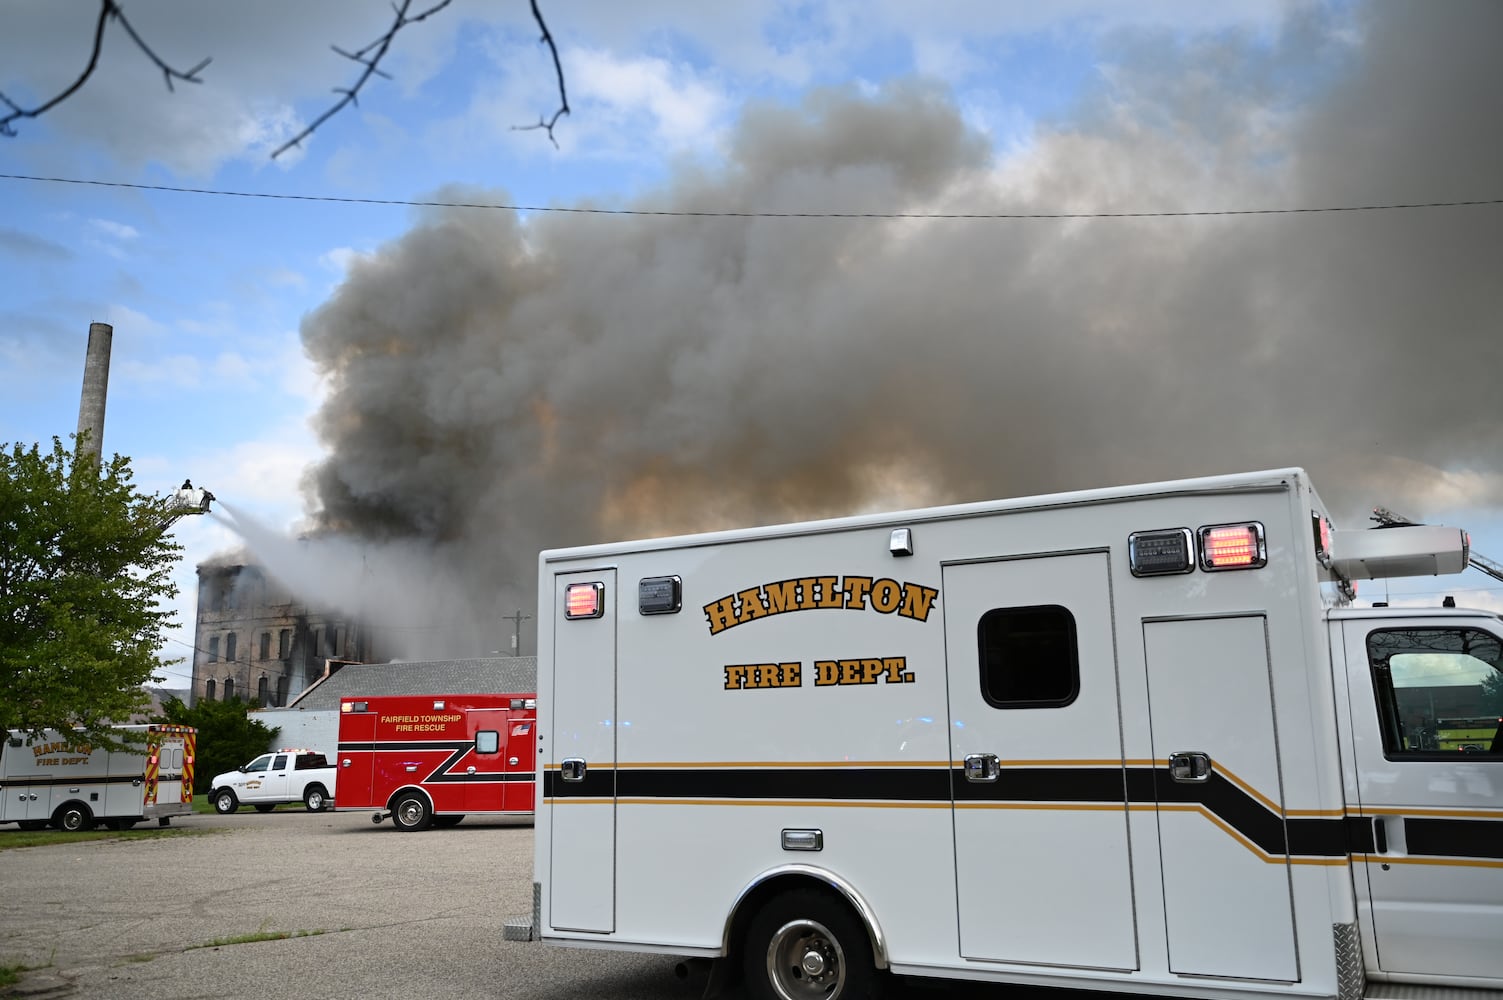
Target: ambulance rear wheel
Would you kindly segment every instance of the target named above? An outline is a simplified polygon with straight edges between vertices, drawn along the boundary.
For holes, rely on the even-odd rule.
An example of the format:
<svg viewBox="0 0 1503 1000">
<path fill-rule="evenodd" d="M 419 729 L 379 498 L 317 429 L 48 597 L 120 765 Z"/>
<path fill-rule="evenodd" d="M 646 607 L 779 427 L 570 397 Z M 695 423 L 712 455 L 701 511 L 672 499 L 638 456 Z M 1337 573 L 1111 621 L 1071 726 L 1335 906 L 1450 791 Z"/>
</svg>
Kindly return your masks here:
<svg viewBox="0 0 1503 1000">
<path fill-rule="evenodd" d="M 236 797 L 232 791 L 227 790 L 222 792 L 214 798 L 213 802 L 215 810 L 221 814 L 230 814 L 235 812 L 238 808 L 239 803 Z"/>
<path fill-rule="evenodd" d="M 848 1000 L 878 996 L 880 984 L 866 930 L 845 902 L 830 894 L 811 889 L 795 889 L 772 897 L 750 921 L 743 959 L 748 993 L 759 1000 Z"/>
<path fill-rule="evenodd" d="M 399 798 L 392 807 L 392 820 L 397 829 L 407 832 L 417 832 L 427 829 L 433 821 L 433 813 L 427 801 L 423 796 L 413 793 L 409 793 Z"/>
<path fill-rule="evenodd" d="M 92 814 L 88 808 L 80 803 L 69 803 L 59 808 L 54 817 L 54 823 L 58 829 L 69 832 L 77 832 L 90 829 L 95 824 Z"/>
</svg>

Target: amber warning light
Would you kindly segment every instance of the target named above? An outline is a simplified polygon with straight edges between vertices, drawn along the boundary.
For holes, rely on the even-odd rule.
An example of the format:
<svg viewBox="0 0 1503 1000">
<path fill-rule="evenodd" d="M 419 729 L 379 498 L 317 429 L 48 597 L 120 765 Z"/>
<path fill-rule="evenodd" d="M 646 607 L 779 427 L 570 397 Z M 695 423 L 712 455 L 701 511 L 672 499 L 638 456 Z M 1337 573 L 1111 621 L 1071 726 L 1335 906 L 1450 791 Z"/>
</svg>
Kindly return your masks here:
<svg viewBox="0 0 1503 1000">
<path fill-rule="evenodd" d="M 1203 569 L 1208 571 L 1257 568 L 1266 565 L 1266 550 L 1262 525 L 1255 522 L 1241 524 L 1201 527 L 1200 536 Z"/>
<path fill-rule="evenodd" d="M 568 585 L 565 594 L 565 616 L 567 620 L 600 618 L 604 615 L 603 584 L 599 582 Z"/>
</svg>

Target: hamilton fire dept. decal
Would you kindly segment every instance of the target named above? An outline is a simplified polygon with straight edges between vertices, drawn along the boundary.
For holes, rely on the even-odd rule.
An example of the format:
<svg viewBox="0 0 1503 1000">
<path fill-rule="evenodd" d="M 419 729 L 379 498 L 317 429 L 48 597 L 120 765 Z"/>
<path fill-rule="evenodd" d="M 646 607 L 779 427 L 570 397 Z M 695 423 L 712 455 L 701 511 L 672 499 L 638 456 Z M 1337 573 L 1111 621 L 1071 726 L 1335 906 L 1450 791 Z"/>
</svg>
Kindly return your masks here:
<svg viewBox="0 0 1503 1000">
<path fill-rule="evenodd" d="M 770 582 L 730 594 L 703 606 L 711 636 L 743 623 L 788 612 L 825 609 L 874 612 L 926 622 L 940 593 L 936 588 L 910 582 L 864 576 L 813 576 Z M 904 656 L 869 656 L 814 660 L 808 668 L 801 661 L 732 664 L 723 666 L 725 691 L 759 689 L 914 683 L 915 677 Z"/>
<path fill-rule="evenodd" d="M 749 621 L 789 612 L 822 609 L 837 609 L 894 614 L 921 622 L 926 621 L 939 592 L 936 588 L 907 582 L 861 576 L 814 576 L 771 582 L 730 594 L 704 606 L 711 636 Z"/>
</svg>

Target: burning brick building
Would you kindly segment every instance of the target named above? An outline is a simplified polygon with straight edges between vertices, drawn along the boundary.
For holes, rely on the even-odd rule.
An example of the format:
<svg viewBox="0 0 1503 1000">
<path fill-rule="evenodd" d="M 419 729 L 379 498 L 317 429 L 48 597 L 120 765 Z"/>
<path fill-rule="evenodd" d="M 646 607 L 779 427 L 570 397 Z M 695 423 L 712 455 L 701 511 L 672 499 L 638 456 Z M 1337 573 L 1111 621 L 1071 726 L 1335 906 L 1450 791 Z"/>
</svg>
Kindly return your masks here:
<svg viewBox="0 0 1503 1000">
<path fill-rule="evenodd" d="M 324 674 L 329 660 L 368 661 L 379 658 L 368 629 L 344 614 L 309 606 L 254 564 L 210 563 L 200 565 L 192 674 L 192 699 L 227 700 L 237 696 L 259 707 L 281 707 Z"/>
</svg>

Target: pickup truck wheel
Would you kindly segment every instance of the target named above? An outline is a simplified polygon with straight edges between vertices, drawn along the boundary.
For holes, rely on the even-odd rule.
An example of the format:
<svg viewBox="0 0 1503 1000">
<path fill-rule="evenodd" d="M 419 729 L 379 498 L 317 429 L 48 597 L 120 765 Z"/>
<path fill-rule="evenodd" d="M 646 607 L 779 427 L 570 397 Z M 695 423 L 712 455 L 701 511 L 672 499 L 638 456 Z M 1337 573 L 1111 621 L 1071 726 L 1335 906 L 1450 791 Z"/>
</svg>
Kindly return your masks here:
<svg viewBox="0 0 1503 1000">
<path fill-rule="evenodd" d="M 269 813 L 275 808 L 275 804 L 255 804 L 254 807 L 257 812 L 264 813 Z"/>
<path fill-rule="evenodd" d="M 58 829 L 69 832 L 85 831 L 93 827 L 94 821 L 92 814 L 88 808 L 80 803 L 68 803 L 59 809 L 54 816 L 54 822 Z"/>
<path fill-rule="evenodd" d="M 327 796 L 323 787 L 319 785 L 312 785 L 307 788 L 304 795 L 304 803 L 307 811 L 314 812 L 323 810 L 327 804 Z"/>
<path fill-rule="evenodd" d="M 769 900 L 750 922 L 744 953 L 744 970 L 748 994 L 760 1000 L 850 1000 L 878 996 L 882 982 L 875 967 L 867 932 L 845 902 L 827 893 L 809 889 L 795 889 L 778 895 Z"/>
<path fill-rule="evenodd" d="M 213 802 L 216 812 L 223 814 L 230 814 L 235 812 L 238 808 L 239 803 L 232 791 L 226 790 L 220 793 L 214 798 Z"/>
<path fill-rule="evenodd" d="M 420 795 L 413 793 L 407 793 L 396 800 L 391 811 L 393 823 L 396 828 L 405 832 L 418 832 L 426 829 L 431 825 L 433 818 L 432 811 L 426 799 Z"/>
</svg>

